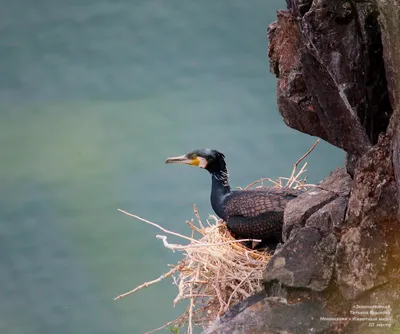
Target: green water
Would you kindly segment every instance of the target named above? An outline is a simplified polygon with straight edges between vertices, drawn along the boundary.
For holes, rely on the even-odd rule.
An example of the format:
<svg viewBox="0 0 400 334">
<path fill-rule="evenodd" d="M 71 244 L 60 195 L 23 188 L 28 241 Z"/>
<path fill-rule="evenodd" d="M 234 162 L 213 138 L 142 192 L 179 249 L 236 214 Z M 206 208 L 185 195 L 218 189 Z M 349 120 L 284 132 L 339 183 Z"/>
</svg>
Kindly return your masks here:
<svg viewBox="0 0 400 334">
<path fill-rule="evenodd" d="M 205 171 L 185 166 L 165 166 L 165 157 L 182 154 L 197 147 L 217 148 L 226 154 L 232 186 L 243 186 L 263 176 L 275 177 L 289 174 L 294 161 L 311 146 L 315 138 L 293 131 L 284 125 L 276 107 L 275 78 L 270 74 L 267 56 L 266 27 L 274 20 L 276 9 L 285 7 L 284 1 L 161 1 L 83 0 L 79 1 L 17 0 L 3 5 L 0 15 L 0 199 L 0 333 L 14 334 L 121 333 L 138 333 L 155 328 L 179 315 L 183 306 L 171 308 L 176 289 L 169 280 L 116 302 L 112 300 L 115 296 L 159 275 L 168 270 L 166 264 L 178 261 L 181 255 L 165 249 L 155 237 L 158 230 L 117 212 L 117 208 L 125 209 L 178 232 L 187 232 L 185 220 L 193 217 L 193 203 L 197 204 L 203 218 L 212 212 L 209 202 L 210 178 Z M 317 182 L 344 161 L 342 152 L 322 142 L 309 159 L 309 182 Z"/>
</svg>

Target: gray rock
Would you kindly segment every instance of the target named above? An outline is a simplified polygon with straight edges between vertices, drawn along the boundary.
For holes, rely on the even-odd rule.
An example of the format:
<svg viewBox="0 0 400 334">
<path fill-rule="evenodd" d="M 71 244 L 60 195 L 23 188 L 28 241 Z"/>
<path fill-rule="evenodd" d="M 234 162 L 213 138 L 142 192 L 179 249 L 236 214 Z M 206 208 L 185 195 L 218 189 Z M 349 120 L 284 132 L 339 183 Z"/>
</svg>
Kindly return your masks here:
<svg viewBox="0 0 400 334">
<path fill-rule="evenodd" d="M 338 246 L 336 258 L 336 280 L 339 286 L 340 293 L 349 300 L 354 299 L 388 281 L 388 272 L 398 267 L 400 258 L 395 256 L 400 250 L 400 244 L 398 236 L 400 221 L 397 216 L 398 208 L 398 202 L 397 197 L 398 191 L 395 180 L 392 161 L 391 139 L 389 135 L 381 135 L 376 145 L 359 159 L 355 173 L 353 186 L 349 200 L 345 223 L 345 231 Z"/>
<path fill-rule="evenodd" d="M 400 189 L 400 130 L 397 130 L 396 138 L 394 146 L 393 155 L 393 160 L 394 172 L 397 183 L 397 189 Z M 398 191 L 397 194 L 398 210 L 397 214 L 397 218 L 400 222 L 400 191 Z"/>
<path fill-rule="evenodd" d="M 322 181 L 317 187 L 334 193 L 339 196 L 349 196 L 351 187 L 353 182 L 349 174 L 342 168 L 337 168 L 331 172 L 329 176 Z"/>
<path fill-rule="evenodd" d="M 306 222 L 306 226 L 315 228 L 319 230 L 322 235 L 326 235 L 332 233 L 336 234 L 336 233 L 340 232 L 343 227 L 346 209 L 347 209 L 348 197 L 338 197 L 331 202 L 324 206 L 319 210 L 314 213 Z"/>
<path fill-rule="evenodd" d="M 287 242 L 286 241 L 295 234 L 303 227 L 305 226 L 306 221 L 312 214 L 337 197 L 335 193 L 321 189 L 316 187 L 310 190 L 289 202 L 285 208 L 284 217 L 284 221 L 282 233 L 283 241 Z"/>
<path fill-rule="evenodd" d="M 321 317 L 329 317 L 330 315 L 325 311 L 320 303 L 314 302 L 303 302 L 292 304 L 288 304 L 285 299 L 271 297 L 261 298 L 259 294 L 251 303 L 247 302 L 245 307 L 238 306 L 230 310 L 206 331 L 207 334 L 234 334 L 253 333 L 282 334 L 326 333 L 331 323 L 328 321 L 321 320 Z"/>
<path fill-rule="evenodd" d="M 290 127 L 300 131 L 321 137 L 325 139 L 328 135 L 325 128 L 321 126 L 319 118 L 312 103 L 312 96 L 306 87 L 301 60 L 302 37 L 297 18 L 293 16 L 290 12 L 281 10 L 277 14 L 277 21 L 268 26 L 269 51 L 270 69 L 278 78 L 277 94 L 279 111 L 283 117 L 284 122 Z"/>
<path fill-rule="evenodd" d="M 341 196 L 348 196 L 349 194 L 352 181 L 348 173 L 342 168 L 337 168 L 323 181 L 318 185 L 287 204 L 284 214 L 284 221 L 282 235 L 284 241 L 295 235 L 302 227 L 306 226 L 306 221 L 316 212 L 327 205 L 329 203 L 336 200 L 338 197 L 347 198 Z M 343 199 L 322 211 L 326 215 L 330 209 L 335 217 L 331 217 L 331 219 L 335 219 L 337 225 L 339 224 L 338 219 L 342 219 L 341 214 L 346 208 L 346 200 Z M 315 220 L 322 219 L 325 221 L 329 220 L 329 217 L 317 217 L 312 218 Z M 336 211 L 335 206 L 340 207 Z M 314 225 L 318 225 L 316 222 Z"/>
<path fill-rule="evenodd" d="M 283 232 L 283 238 L 286 242 L 277 249 L 267 266 L 264 282 L 267 289 L 271 290 L 275 281 L 281 285 L 294 288 L 306 288 L 316 291 L 322 291 L 327 288 L 331 279 L 334 266 L 337 242 L 336 234 L 342 230 L 350 190 L 351 180 L 349 176 L 342 168 L 338 168 L 328 177 L 316 187 L 289 202 L 285 210 Z"/>
<path fill-rule="evenodd" d="M 391 318 L 390 324 L 391 328 L 387 330 L 382 330 L 378 331 L 378 329 L 369 327 L 367 322 L 352 322 L 348 329 L 349 333 L 375 334 L 379 333 L 386 334 L 391 334 L 398 333 L 400 328 L 400 292 L 399 288 L 400 280 L 399 282 L 400 277 L 392 277 L 392 279 L 386 284 L 376 288 L 368 293 L 363 295 L 356 301 L 352 303 L 353 305 L 380 306 L 390 306 L 385 309 L 376 309 L 373 311 L 388 311 L 390 315 L 383 314 L 378 317 L 383 318 Z"/>
<path fill-rule="evenodd" d="M 357 227 L 367 215 L 377 222 L 393 220 L 393 224 L 397 218 L 398 203 L 397 199 L 398 193 L 393 171 L 391 139 L 388 135 L 381 135 L 377 144 L 363 156 L 359 159 L 355 174 L 346 217 L 348 227 Z"/>
<path fill-rule="evenodd" d="M 291 287 L 309 288 L 315 291 L 322 291 L 327 287 L 332 275 L 337 242 L 336 238 L 332 233 L 324 237 L 317 228 L 311 227 L 304 227 L 297 233 L 295 237 L 290 239 L 279 252 L 275 254 L 267 265 L 265 279 L 265 284 L 276 280 L 285 285 Z"/>
<path fill-rule="evenodd" d="M 382 32 L 383 56 L 385 63 L 386 74 L 390 100 L 395 114 L 391 117 L 388 132 L 393 136 L 393 167 L 398 190 L 397 195 L 397 199 L 399 210 L 397 214 L 397 218 L 400 222 L 400 30 L 398 29 L 400 22 L 400 4 L 399 0 L 377 0 L 380 13 L 379 20 Z"/>
<path fill-rule="evenodd" d="M 287 0 L 290 11 L 279 11 L 278 21 L 270 26 L 268 31 L 270 67 L 272 72 L 278 77 L 277 91 L 278 107 L 286 124 L 302 132 L 320 137 L 333 144 L 358 157 L 365 153 L 377 141 L 379 133 L 386 131 L 392 111 L 389 100 L 382 54 L 382 46 L 379 27 L 377 23 L 379 13 L 374 1 L 350 2 L 323 0 L 316 1 L 294 0 Z"/>
<path fill-rule="evenodd" d="M 383 55 L 385 62 L 387 81 L 387 85 L 389 90 L 389 94 L 394 111 L 395 109 L 399 114 L 400 100 L 400 32 L 398 28 L 400 20 L 400 0 L 377 0 L 380 13 L 379 17 L 379 21 L 382 33 Z"/>
<path fill-rule="evenodd" d="M 348 299 L 355 299 L 366 291 L 387 282 L 388 278 L 385 274 L 388 266 L 388 245 L 375 223 L 366 219 L 360 227 L 354 228 L 350 228 L 343 236 L 337 248 L 336 261 L 336 280 L 341 294 Z"/>
</svg>

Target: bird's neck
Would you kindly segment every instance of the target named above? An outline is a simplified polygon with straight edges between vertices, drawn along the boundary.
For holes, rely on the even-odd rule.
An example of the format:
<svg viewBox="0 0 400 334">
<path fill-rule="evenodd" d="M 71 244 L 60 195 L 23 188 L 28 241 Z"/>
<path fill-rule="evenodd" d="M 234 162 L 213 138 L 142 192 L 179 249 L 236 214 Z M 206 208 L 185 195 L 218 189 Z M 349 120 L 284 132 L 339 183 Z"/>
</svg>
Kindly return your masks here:
<svg viewBox="0 0 400 334">
<path fill-rule="evenodd" d="M 210 172 L 212 176 L 211 204 L 216 214 L 222 219 L 226 219 L 225 211 L 223 207 L 223 203 L 225 196 L 231 192 L 228 180 L 228 173 L 226 167 L 220 170 L 215 172 Z"/>
</svg>

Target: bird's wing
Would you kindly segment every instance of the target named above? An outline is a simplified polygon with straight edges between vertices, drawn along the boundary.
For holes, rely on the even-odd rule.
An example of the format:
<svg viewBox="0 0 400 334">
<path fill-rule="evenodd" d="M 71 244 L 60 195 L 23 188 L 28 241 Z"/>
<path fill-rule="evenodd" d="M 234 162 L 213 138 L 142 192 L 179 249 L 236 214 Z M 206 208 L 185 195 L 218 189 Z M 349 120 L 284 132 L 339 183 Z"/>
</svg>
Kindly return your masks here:
<svg viewBox="0 0 400 334">
<path fill-rule="evenodd" d="M 263 240 L 273 238 L 279 241 L 281 240 L 283 220 L 283 211 L 271 211 L 269 212 L 262 213 L 254 217 L 246 217 L 238 215 L 230 216 L 227 222 L 229 228 L 237 237 L 244 238 L 261 239 Z"/>
<path fill-rule="evenodd" d="M 252 190 L 248 190 L 234 191 L 229 194 L 225 201 L 227 217 L 237 216 L 250 217 L 256 217 L 267 212 L 282 212 L 288 202 L 298 196 L 302 192 L 298 190 L 287 188 L 260 188 Z"/>
</svg>

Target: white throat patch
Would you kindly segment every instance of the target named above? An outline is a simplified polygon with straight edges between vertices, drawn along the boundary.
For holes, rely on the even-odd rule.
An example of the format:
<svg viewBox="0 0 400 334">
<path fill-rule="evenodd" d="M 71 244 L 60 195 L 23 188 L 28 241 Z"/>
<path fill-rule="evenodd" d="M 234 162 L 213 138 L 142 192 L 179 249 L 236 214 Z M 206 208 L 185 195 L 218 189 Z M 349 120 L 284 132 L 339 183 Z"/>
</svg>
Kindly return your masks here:
<svg viewBox="0 0 400 334">
<path fill-rule="evenodd" d="M 205 168 L 206 168 L 208 163 L 206 159 L 202 157 L 198 157 L 196 158 L 200 161 L 199 166 L 199 167 L 204 169 Z"/>
</svg>

